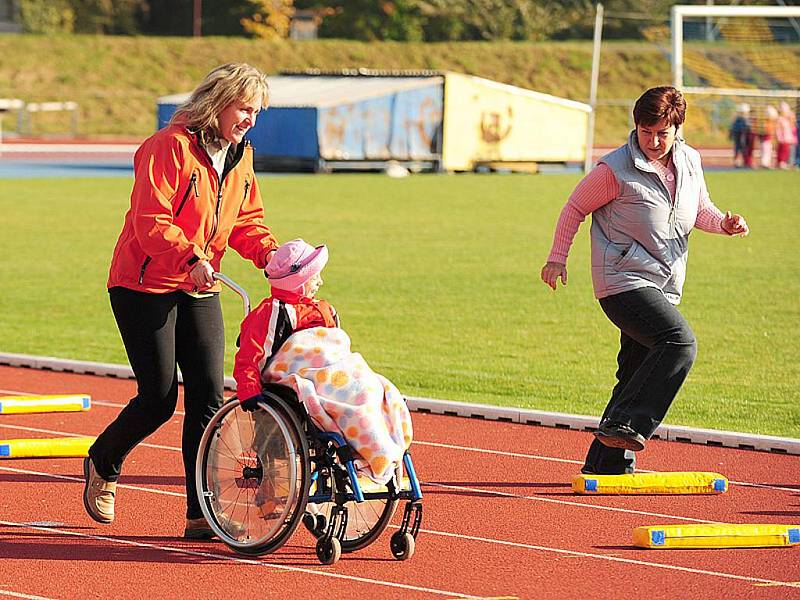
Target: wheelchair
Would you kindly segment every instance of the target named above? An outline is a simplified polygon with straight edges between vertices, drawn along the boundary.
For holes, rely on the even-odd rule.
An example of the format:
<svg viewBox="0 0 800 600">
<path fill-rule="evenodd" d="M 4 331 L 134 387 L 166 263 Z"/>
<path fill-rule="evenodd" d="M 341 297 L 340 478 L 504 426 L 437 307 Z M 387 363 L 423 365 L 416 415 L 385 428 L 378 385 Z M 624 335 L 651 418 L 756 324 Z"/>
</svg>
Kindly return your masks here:
<svg viewBox="0 0 800 600">
<path fill-rule="evenodd" d="M 279 550 L 302 523 L 316 538 L 316 554 L 321 564 L 335 564 L 343 553 L 355 552 L 375 542 L 388 526 L 400 503 L 405 502 L 402 520 L 397 531 L 391 535 L 389 546 L 392 556 L 399 561 L 413 556 L 422 518 L 422 494 L 410 454 L 406 452 L 387 485 L 379 485 L 365 477 L 359 477 L 354 462 L 354 453 L 340 434 L 321 431 L 313 423 L 291 388 L 276 384 L 267 384 L 257 410 L 245 411 L 234 396 L 215 413 L 201 438 L 195 475 L 203 515 L 218 538 L 236 552 L 248 555 L 261 555 Z M 250 302 L 243 289 L 222 274 L 214 276 L 242 296 L 247 314 Z"/>
</svg>

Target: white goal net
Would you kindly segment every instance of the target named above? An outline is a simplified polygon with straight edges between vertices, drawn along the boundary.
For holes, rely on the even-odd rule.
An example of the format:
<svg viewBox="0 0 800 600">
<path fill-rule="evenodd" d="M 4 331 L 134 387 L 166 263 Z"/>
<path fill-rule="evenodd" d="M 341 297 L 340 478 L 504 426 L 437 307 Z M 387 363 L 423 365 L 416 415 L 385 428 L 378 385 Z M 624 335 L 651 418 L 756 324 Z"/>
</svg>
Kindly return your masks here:
<svg viewBox="0 0 800 600">
<path fill-rule="evenodd" d="M 672 6 L 671 22 L 672 32 L 672 63 L 674 84 L 689 93 L 777 98 L 797 98 L 800 94 L 800 7 L 772 6 L 679 6 Z"/>
<path fill-rule="evenodd" d="M 710 129 L 725 130 L 740 115 L 744 113 L 754 134 L 763 135 L 776 111 L 787 110 L 797 113 L 800 108 L 800 7 L 774 6 L 723 6 L 675 5 L 671 9 L 672 66 L 673 84 L 691 96 L 691 104 L 701 108 Z"/>
</svg>

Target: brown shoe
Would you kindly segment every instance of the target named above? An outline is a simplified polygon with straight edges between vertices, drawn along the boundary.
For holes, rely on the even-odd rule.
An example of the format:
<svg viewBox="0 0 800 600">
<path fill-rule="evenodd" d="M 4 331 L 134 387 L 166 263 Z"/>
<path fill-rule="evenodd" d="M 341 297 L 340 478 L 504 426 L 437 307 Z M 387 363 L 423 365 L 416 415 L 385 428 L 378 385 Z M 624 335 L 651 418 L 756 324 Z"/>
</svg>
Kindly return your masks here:
<svg viewBox="0 0 800 600">
<path fill-rule="evenodd" d="M 111 482 L 104 479 L 98 474 L 91 458 L 86 456 L 83 465 L 84 469 L 85 483 L 83 498 L 85 508 L 90 517 L 96 521 L 105 524 L 111 523 L 114 519 L 114 510 L 116 486 L 116 482 Z"/>
<path fill-rule="evenodd" d="M 196 519 L 187 519 L 183 538 L 189 540 L 209 540 L 217 536 L 209 526 L 204 516 Z"/>
</svg>

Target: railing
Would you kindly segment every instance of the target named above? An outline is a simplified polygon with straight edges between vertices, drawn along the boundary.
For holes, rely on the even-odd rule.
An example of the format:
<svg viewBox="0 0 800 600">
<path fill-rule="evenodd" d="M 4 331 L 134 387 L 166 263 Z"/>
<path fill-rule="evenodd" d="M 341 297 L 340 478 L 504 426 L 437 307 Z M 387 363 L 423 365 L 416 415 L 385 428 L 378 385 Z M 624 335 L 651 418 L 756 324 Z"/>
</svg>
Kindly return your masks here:
<svg viewBox="0 0 800 600">
<path fill-rule="evenodd" d="M 17 111 L 17 131 L 21 130 L 22 117 L 22 112 L 25 106 L 25 101 L 18 99 L 0 99 L 0 144 L 2 143 L 3 127 L 3 117 L 6 112 Z"/>
<path fill-rule="evenodd" d="M 69 134 L 74 138 L 77 134 L 79 104 L 71 101 L 55 102 L 26 102 L 20 99 L 0 99 L 0 143 L 2 143 L 2 119 L 5 113 L 16 111 L 16 126 L 15 133 L 19 135 L 30 135 L 34 133 L 33 115 L 41 113 L 66 112 L 71 112 L 69 130 Z"/>
</svg>

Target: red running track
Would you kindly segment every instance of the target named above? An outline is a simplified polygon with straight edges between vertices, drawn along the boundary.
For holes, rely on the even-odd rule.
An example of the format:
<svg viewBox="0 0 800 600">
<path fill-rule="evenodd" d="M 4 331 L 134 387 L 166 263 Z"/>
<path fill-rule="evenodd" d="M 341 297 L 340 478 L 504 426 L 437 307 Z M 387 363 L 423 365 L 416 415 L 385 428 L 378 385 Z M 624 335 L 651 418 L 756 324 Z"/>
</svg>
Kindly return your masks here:
<svg viewBox="0 0 800 600">
<path fill-rule="evenodd" d="M 83 485 L 81 459 L 21 459 L 0 461 L 0 597 L 39 598 L 168 598 L 250 598 L 563 598 L 800 598 L 800 548 L 701 550 L 642 550 L 631 545 L 631 529 L 641 525 L 716 521 L 750 523 L 800 523 L 800 457 L 653 440 L 640 458 L 640 468 L 656 470 L 714 470 L 729 477 L 730 492 L 715 496 L 576 496 L 569 488 L 591 436 L 582 432 L 414 413 L 415 439 L 412 451 L 424 492 L 424 519 L 413 559 L 398 563 L 390 557 L 387 532 L 376 543 L 328 568 L 317 563 L 310 534 L 300 530 L 277 553 L 254 558 L 237 555 L 219 542 L 186 542 L 181 539 L 184 509 L 179 414 L 130 454 L 118 489 L 116 522 L 103 527 L 85 515 L 81 498 Z M 93 403 L 90 412 L 0 416 L 0 439 L 68 435 L 97 435 L 135 391 L 132 381 L 0 366 L 0 393 L 90 393 Z"/>
</svg>

